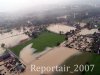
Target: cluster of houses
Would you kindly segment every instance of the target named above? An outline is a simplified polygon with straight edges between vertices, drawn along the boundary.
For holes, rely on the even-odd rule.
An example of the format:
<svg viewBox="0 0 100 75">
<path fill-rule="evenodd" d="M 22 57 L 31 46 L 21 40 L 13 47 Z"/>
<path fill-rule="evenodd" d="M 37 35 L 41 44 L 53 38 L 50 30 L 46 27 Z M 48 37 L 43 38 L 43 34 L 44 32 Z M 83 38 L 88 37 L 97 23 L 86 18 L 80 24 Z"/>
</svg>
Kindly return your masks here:
<svg viewBox="0 0 100 75">
<path fill-rule="evenodd" d="M 91 51 L 90 48 L 92 44 L 93 39 L 85 35 L 73 34 L 72 35 L 68 36 L 70 35 L 67 36 L 67 41 L 65 42 L 65 46 L 69 47 L 70 48 L 74 48 L 78 50 L 85 51 Z"/>
<path fill-rule="evenodd" d="M 21 62 L 13 53 L 8 50 L 5 50 L 3 54 L 1 55 L 0 56 L 0 75 L 18 75 L 23 72 L 25 71 L 26 67 L 22 62 L 21 64 Z"/>
<path fill-rule="evenodd" d="M 2 26 L 0 26 L 0 34 L 8 32 L 12 31 L 11 30 L 10 28 L 6 28 Z"/>
<path fill-rule="evenodd" d="M 96 33 L 96 31 L 94 34 L 84 35 L 79 34 L 79 32 L 80 32 L 82 28 L 79 29 L 74 30 L 70 30 L 72 31 L 66 33 L 66 35 L 65 33 L 66 37 L 65 40 L 66 38 L 65 46 L 70 48 L 74 48 L 81 51 L 87 51 L 96 53 L 100 54 L 100 33 Z"/>
<path fill-rule="evenodd" d="M 34 28 L 30 27 L 29 31 L 27 31 L 24 33 L 30 37 L 35 38 L 42 32 L 46 30 L 46 27 L 49 25 L 38 25 L 40 26 L 36 25 L 38 26 L 34 26 L 32 27 Z"/>
</svg>

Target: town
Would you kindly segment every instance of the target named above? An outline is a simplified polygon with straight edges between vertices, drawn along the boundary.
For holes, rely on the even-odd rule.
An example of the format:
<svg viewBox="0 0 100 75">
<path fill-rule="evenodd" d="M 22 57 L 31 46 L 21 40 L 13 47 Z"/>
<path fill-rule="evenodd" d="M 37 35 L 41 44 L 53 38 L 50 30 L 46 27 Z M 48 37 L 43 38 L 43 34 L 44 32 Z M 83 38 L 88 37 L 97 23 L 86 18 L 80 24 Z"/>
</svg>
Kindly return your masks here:
<svg viewBox="0 0 100 75">
<path fill-rule="evenodd" d="M 99 69 L 100 69 L 100 65 L 98 63 L 100 59 L 100 9 L 99 2 L 94 3 L 96 2 L 95 1 L 90 4 L 86 2 L 91 0 L 83 1 L 83 3 L 79 0 L 79 4 L 76 0 L 75 2 L 77 3 L 72 2 L 69 4 L 64 3 L 52 4 L 44 5 L 44 9 L 41 4 L 41 9 L 37 7 L 37 10 L 31 8 L 26 10 L 20 10 L 20 13 L 17 12 L 17 15 L 13 13 L 14 14 L 7 14 L 0 12 L 0 62 L 0 75 L 87 75 L 91 75 L 100 74 Z M 63 66 L 63 65 L 72 67 L 72 66 L 76 64 L 78 65 L 82 64 L 83 65 L 89 65 L 94 64 L 95 66 L 93 72 L 85 72 L 85 69 L 81 72 L 69 72 L 74 69 L 73 68 L 67 72 L 58 72 L 52 71 L 46 72 L 40 73 L 42 72 L 30 72 L 31 68 L 29 67 L 33 64 L 40 67 L 44 66 L 46 67 L 59 66 Z"/>
</svg>

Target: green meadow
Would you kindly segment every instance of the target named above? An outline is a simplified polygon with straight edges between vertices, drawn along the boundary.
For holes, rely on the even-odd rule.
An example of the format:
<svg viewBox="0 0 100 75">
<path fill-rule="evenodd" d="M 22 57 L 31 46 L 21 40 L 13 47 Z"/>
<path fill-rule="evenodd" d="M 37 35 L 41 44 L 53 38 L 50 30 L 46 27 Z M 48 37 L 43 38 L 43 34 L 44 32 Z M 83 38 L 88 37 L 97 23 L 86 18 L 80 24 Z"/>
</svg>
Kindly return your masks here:
<svg viewBox="0 0 100 75">
<path fill-rule="evenodd" d="M 88 53 L 86 52 L 78 55 L 76 55 L 71 57 L 65 61 L 63 61 L 65 62 L 61 64 L 61 66 L 66 65 L 66 66 L 70 66 L 71 68 L 71 69 L 70 68 L 68 72 L 57 72 L 52 75 L 100 75 L 100 55 L 99 55 L 92 53 Z M 85 65 L 83 66 L 88 65 L 94 65 L 94 68 L 92 72 L 91 73 L 91 68 L 93 67 L 89 67 L 90 70 L 88 72 L 84 71 L 80 72 L 80 71 L 72 73 L 69 72 L 72 71 L 71 72 L 75 70 L 75 66 L 73 66 L 77 64 L 78 66 L 81 65 Z"/>
<path fill-rule="evenodd" d="M 16 46 L 10 49 L 17 55 L 19 55 L 20 51 L 26 46 L 32 43 L 33 43 L 32 49 L 33 48 L 37 49 L 36 50 L 36 52 L 41 52 L 42 51 L 47 47 L 53 47 L 57 45 L 57 43 L 60 43 L 64 41 L 64 35 L 62 35 L 54 33 L 47 31 L 40 33 L 40 35 L 36 38 L 34 38 L 26 42 Z"/>
</svg>

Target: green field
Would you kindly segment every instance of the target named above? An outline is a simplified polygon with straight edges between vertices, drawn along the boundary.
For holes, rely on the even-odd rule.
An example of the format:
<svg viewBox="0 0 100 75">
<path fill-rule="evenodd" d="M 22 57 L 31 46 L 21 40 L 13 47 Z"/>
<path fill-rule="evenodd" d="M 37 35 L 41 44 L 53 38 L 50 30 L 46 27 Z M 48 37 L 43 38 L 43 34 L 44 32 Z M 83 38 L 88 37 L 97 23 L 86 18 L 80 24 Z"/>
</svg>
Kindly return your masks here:
<svg viewBox="0 0 100 75">
<path fill-rule="evenodd" d="M 83 54 L 73 56 L 71 57 L 62 64 L 63 65 L 70 66 L 71 68 L 69 71 L 69 72 L 59 72 L 52 74 L 55 75 L 100 75 L 100 55 L 99 55 L 92 53 L 81 53 Z M 88 63 L 88 65 L 92 65 L 91 64 L 95 65 L 93 71 L 91 72 L 92 71 L 85 72 L 87 71 L 80 72 L 78 71 L 79 72 L 70 73 L 71 70 L 72 71 L 76 68 L 72 65 L 78 64 L 76 65 L 82 65 L 80 64 L 85 65 Z M 91 70 L 91 67 L 90 68 Z"/>
<path fill-rule="evenodd" d="M 61 66 L 66 65 L 66 66 L 70 66 L 71 67 L 68 72 L 58 72 L 53 74 L 56 75 L 81 75 L 81 72 L 78 72 L 70 73 L 71 70 L 71 72 L 75 70 L 74 64 L 75 66 L 76 64 L 79 65 L 83 64 L 83 65 L 90 59 L 91 55 L 90 53 L 81 53 L 83 54 L 75 55 L 71 57 L 65 61 L 63 62 L 65 63 L 61 64 Z"/>
<path fill-rule="evenodd" d="M 42 51 L 47 47 L 52 47 L 56 46 L 58 42 L 60 43 L 64 41 L 64 35 L 62 35 L 50 32 L 46 31 L 47 32 L 42 32 L 38 37 L 34 39 L 34 38 L 26 42 L 16 46 L 10 49 L 17 55 L 19 55 L 20 52 L 23 48 L 31 43 L 33 43 L 33 46 L 32 47 L 38 50 L 35 51 L 37 52 L 41 52 Z"/>
<path fill-rule="evenodd" d="M 84 74 L 82 75 L 100 75 L 100 55 L 94 54 L 92 54 L 91 59 L 89 62 L 89 64 L 94 64 L 95 66 L 93 71 L 91 72 L 87 72 Z"/>
</svg>

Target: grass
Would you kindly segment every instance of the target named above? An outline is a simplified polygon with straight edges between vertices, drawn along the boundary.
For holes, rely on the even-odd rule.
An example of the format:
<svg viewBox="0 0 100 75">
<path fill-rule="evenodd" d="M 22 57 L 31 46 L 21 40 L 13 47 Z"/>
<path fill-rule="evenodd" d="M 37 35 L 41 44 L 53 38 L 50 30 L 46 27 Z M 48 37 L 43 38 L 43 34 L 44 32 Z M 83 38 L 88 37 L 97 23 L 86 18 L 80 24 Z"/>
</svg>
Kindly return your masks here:
<svg viewBox="0 0 100 75">
<path fill-rule="evenodd" d="M 60 65 L 64 65 L 69 66 L 72 68 L 69 70 L 69 72 L 58 72 L 53 74 L 56 75 L 100 75 L 100 55 L 99 55 L 92 53 L 83 53 L 80 55 L 76 55 L 71 57 L 62 64 Z M 80 64 L 85 65 L 87 63 L 87 61 L 89 65 L 92 65 L 93 63 L 94 67 L 94 68 L 92 72 L 91 71 L 85 72 L 86 71 L 80 72 L 78 72 L 70 73 L 71 70 L 72 71 L 76 68 L 72 66 L 76 64 L 78 65 L 82 65 Z M 91 69 L 91 68 L 90 67 L 90 69 Z"/>
<path fill-rule="evenodd" d="M 47 47 L 52 47 L 56 46 L 58 42 L 60 43 L 64 41 L 64 35 L 60 35 L 55 33 L 44 31 L 46 32 L 42 32 L 38 37 L 34 39 L 34 38 L 26 42 L 16 46 L 10 49 L 17 55 L 19 55 L 20 52 L 23 48 L 31 43 L 33 43 L 32 49 L 33 48 L 37 49 L 36 52 L 41 52 L 42 51 Z"/>
<path fill-rule="evenodd" d="M 89 64 L 94 64 L 95 66 L 92 72 L 87 72 L 84 74 L 82 75 L 100 75 L 100 55 L 94 54 L 92 54 L 91 59 L 89 62 Z"/>
<path fill-rule="evenodd" d="M 91 53 L 81 53 L 83 54 L 75 55 L 73 56 L 68 59 L 62 64 L 60 65 L 64 66 L 62 65 L 70 66 L 71 67 L 68 72 L 58 72 L 53 74 L 56 75 L 81 75 L 81 72 L 78 71 L 78 72 L 70 73 L 70 71 L 73 72 L 75 70 L 75 66 L 73 65 L 77 65 L 75 64 L 80 65 L 82 65 L 80 64 L 85 65 L 90 58 L 91 57 Z"/>
</svg>

